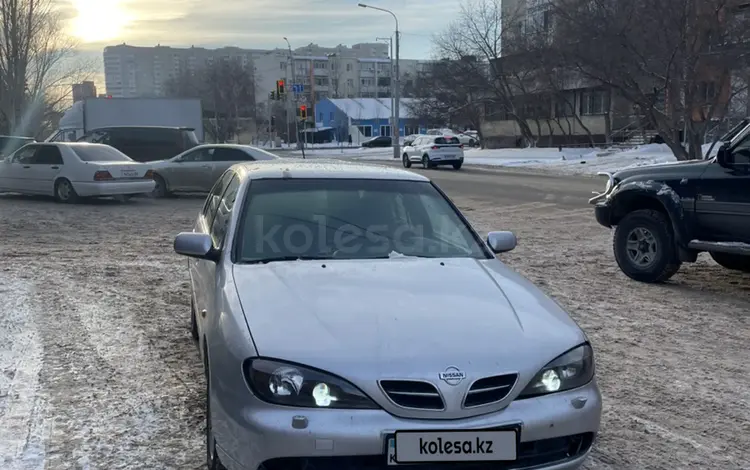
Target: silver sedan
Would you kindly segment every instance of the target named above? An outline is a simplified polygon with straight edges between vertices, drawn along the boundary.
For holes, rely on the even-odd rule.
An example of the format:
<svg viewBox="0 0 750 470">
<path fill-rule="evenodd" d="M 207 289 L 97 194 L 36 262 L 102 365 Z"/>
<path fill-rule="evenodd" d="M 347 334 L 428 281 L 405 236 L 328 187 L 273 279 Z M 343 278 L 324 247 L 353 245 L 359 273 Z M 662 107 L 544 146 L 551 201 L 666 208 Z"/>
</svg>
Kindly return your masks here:
<svg viewBox="0 0 750 470">
<path fill-rule="evenodd" d="M 278 159 L 278 156 L 257 147 L 235 144 L 207 144 L 194 147 L 168 160 L 148 162 L 154 173 L 155 187 L 153 191 L 153 197 L 164 197 L 175 192 L 208 192 L 221 175 L 232 165 L 244 161 L 260 161 Z"/>
<path fill-rule="evenodd" d="M 405 170 L 352 163 L 299 161 L 238 164 L 225 172 L 210 193 L 192 231 L 180 233 L 174 241 L 175 252 L 189 257 L 193 334 L 201 351 L 206 377 L 207 456 L 210 469 L 293 470 L 383 469 L 392 465 L 429 464 L 455 464 L 454 468 L 573 469 L 582 466 L 599 430 L 602 404 L 595 376 L 593 351 L 585 334 L 559 305 L 494 256 L 515 248 L 517 238 L 510 232 L 492 232 L 483 241 L 449 199 L 427 178 Z"/>
</svg>

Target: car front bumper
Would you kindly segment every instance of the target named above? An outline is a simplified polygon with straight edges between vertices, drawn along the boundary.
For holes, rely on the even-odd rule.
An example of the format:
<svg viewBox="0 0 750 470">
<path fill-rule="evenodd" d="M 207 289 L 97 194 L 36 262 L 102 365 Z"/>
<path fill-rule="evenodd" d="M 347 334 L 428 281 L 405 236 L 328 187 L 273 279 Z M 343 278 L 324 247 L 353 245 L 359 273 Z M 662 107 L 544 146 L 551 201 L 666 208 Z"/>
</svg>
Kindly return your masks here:
<svg viewBox="0 0 750 470">
<path fill-rule="evenodd" d="M 77 194 L 82 197 L 98 197 L 122 195 L 131 195 L 147 193 L 151 193 L 155 186 L 155 181 L 148 179 L 141 180 L 121 181 L 85 182 L 78 182 L 72 183 Z"/>
<path fill-rule="evenodd" d="M 587 457 L 599 428 L 602 408 L 600 393 L 595 380 L 586 386 L 566 392 L 511 402 L 509 406 L 498 412 L 456 420 L 422 420 L 399 418 L 381 410 L 346 410 L 293 408 L 270 405 L 250 395 L 250 400 L 235 412 L 229 412 L 215 396 L 212 403 L 215 426 L 218 450 L 224 464 L 231 469 L 258 470 L 294 470 L 308 468 L 319 470 L 371 470 L 391 468 L 397 470 L 433 470 L 431 465 L 388 465 L 386 449 L 388 437 L 396 431 L 420 431 L 487 430 L 516 426 L 520 431 L 517 460 L 512 462 L 454 463 L 452 469 L 499 470 L 503 469 L 566 470 L 578 468 Z M 303 429 L 299 422 L 307 423 Z"/>
<path fill-rule="evenodd" d="M 596 221 L 601 225 L 608 228 L 612 228 L 611 220 L 612 210 L 612 206 L 606 202 L 602 203 L 601 202 L 594 206 L 594 212 Z"/>
</svg>

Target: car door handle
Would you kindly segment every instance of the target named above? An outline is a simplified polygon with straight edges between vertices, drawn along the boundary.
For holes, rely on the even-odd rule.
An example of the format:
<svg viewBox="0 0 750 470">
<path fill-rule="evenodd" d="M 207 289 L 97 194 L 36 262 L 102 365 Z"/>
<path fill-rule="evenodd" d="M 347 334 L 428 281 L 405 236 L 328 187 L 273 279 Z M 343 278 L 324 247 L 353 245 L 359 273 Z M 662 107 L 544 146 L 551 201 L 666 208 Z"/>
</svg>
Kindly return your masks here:
<svg viewBox="0 0 750 470">
<path fill-rule="evenodd" d="M 51 166 L 51 169 L 59 169 L 59 166 Z"/>
<path fill-rule="evenodd" d="M 202 165 L 201 168 L 211 168 L 211 166 L 209 165 Z"/>
<path fill-rule="evenodd" d="M 24 165 L 23 168 L 25 169 L 29 169 L 32 167 L 29 165 Z"/>
</svg>

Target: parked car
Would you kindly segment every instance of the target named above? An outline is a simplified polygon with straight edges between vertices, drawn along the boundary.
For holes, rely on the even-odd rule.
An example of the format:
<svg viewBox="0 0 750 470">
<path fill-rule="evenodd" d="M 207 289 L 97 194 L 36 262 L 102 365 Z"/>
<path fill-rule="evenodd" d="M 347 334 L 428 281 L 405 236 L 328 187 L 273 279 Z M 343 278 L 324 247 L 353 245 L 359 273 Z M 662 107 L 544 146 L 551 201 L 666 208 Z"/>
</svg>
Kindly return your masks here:
<svg viewBox="0 0 750 470">
<path fill-rule="evenodd" d="M 106 144 L 116 148 L 136 161 L 143 162 L 157 161 L 170 158 L 194 147 L 200 145 L 193 129 L 184 127 L 134 126 L 119 126 L 94 129 L 83 136 L 77 141 Z"/>
<path fill-rule="evenodd" d="M 238 163 L 225 172 L 210 193 L 191 231 L 178 234 L 174 241 L 175 252 L 189 257 L 192 332 L 201 353 L 206 379 L 206 439 L 208 468 L 286 469 L 319 468 L 386 468 L 387 462 L 410 465 L 416 463 L 452 464 L 481 461 L 510 468 L 577 469 L 588 456 L 600 425 L 602 402 L 595 377 L 594 354 L 585 334 L 557 303 L 494 256 L 514 249 L 517 240 L 512 232 L 490 232 L 484 242 L 447 196 L 423 175 L 393 168 L 345 162 L 281 162 Z"/>
<path fill-rule="evenodd" d="M 426 135 L 418 138 L 409 146 L 403 148 L 402 163 L 405 168 L 410 168 L 413 162 L 421 162 L 424 168 L 432 168 L 442 165 L 452 165 L 454 169 L 460 169 L 464 160 L 464 156 L 463 145 L 456 136 L 440 136 Z"/>
<path fill-rule="evenodd" d="M 0 192 L 10 192 L 54 196 L 58 202 L 75 203 L 81 198 L 92 197 L 120 196 L 125 198 L 141 194 L 148 194 L 155 188 L 151 170 L 148 165 L 134 161 L 113 147 L 101 144 L 75 143 L 62 143 L 32 143 L 21 148 L 0 163 Z"/>
<path fill-rule="evenodd" d="M 750 145 L 750 125 L 746 124 L 743 129 L 730 131 L 724 138 L 715 158 L 669 164 L 652 165 L 622 170 L 613 174 L 601 173 L 608 177 L 604 192 L 590 199 L 590 203 L 595 205 L 595 215 L 597 222 L 608 228 L 615 228 L 613 245 L 616 262 L 622 271 L 633 280 L 651 283 L 665 281 L 675 274 L 683 262 L 695 262 L 700 252 L 708 252 L 717 263 L 728 269 L 750 272 Z"/>
<path fill-rule="evenodd" d="M 479 142 L 478 137 L 476 136 L 464 133 L 461 133 L 456 135 L 462 145 L 473 147 L 478 146 Z"/>
<path fill-rule="evenodd" d="M 406 136 L 403 140 L 403 146 L 408 146 L 412 144 L 417 138 L 421 136 L 420 134 L 411 134 L 413 135 Z"/>
<path fill-rule="evenodd" d="M 387 136 L 377 136 L 366 141 L 362 142 L 361 146 L 366 148 L 381 147 L 388 147 L 392 146 L 392 141 L 391 137 Z"/>
<path fill-rule="evenodd" d="M 450 135 L 454 135 L 456 134 L 452 129 L 448 128 L 442 128 L 440 129 L 431 129 L 427 130 L 426 135 L 433 135 L 437 136 Z"/>
<path fill-rule="evenodd" d="M 30 137 L 18 136 L 0 136 L 0 158 L 10 155 L 18 149 L 29 143 L 37 142 L 34 138 Z"/>
<path fill-rule="evenodd" d="M 186 151 L 170 159 L 149 163 L 154 170 L 155 186 L 153 192 L 153 197 L 164 197 L 176 192 L 209 192 L 218 179 L 229 167 L 238 162 L 249 161 L 274 160 L 279 158 L 278 156 L 259 148 L 245 145 L 233 144 L 204 144 Z"/>
</svg>

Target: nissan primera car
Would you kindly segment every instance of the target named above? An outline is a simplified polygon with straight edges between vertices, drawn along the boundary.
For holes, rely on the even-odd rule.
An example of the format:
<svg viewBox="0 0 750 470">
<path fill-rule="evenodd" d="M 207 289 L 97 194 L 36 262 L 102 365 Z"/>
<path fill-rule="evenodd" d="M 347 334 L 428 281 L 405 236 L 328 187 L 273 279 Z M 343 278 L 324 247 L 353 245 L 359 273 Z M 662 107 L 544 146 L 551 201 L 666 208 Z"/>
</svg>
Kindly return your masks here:
<svg viewBox="0 0 750 470">
<path fill-rule="evenodd" d="M 193 334 L 199 345 L 206 373 L 207 460 L 209 468 L 264 470 L 421 468 L 494 469 L 577 469 L 589 453 L 600 425 L 601 397 L 595 380 L 593 350 L 584 333 L 560 306 L 494 256 L 513 249 L 517 240 L 511 232 L 491 232 L 483 241 L 453 204 L 428 178 L 405 170 L 340 162 L 271 161 L 237 164 L 223 174 L 210 193 L 192 231 L 178 234 L 173 244 L 176 252 L 189 257 Z"/>
</svg>

